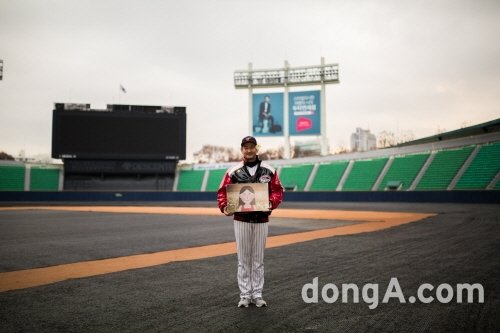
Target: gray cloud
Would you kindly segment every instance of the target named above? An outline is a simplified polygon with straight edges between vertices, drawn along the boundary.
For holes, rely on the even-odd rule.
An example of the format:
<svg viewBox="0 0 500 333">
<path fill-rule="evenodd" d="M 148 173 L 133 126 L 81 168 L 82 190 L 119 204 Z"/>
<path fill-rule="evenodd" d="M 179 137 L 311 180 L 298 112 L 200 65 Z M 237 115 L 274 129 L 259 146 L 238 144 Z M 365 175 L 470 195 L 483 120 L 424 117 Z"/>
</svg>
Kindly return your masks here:
<svg viewBox="0 0 500 333">
<path fill-rule="evenodd" d="M 329 62 L 339 62 L 341 83 L 327 87 L 328 136 L 333 147 L 349 143 L 349 135 L 357 126 L 368 127 L 375 133 L 385 130 L 412 130 L 417 137 L 434 134 L 438 126 L 451 130 L 466 122 L 473 123 L 491 120 L 500 116 L 500 86 L 500 46 L 497 40 L 500 33 L 500 3 L 496 1 L 459 1 L 445 0 L 429 2 L 405 1 L 227 1 L 223 0 L 201 1 L 75 1 L 0 0 L 0 58 L 5 61 L 4 80 L 0 82 L 0 148 L 14 155 L 23 148 L 32 153 L 50 152 L 51 106 L 56 101 L 86 102 L 98 107 L 111 103 L 186 105 L 188 109 L 188 154 L 200 149 L 203 144 L 235 145 L 247 131 L 247 92 L 233 89 L 232 76 L 234 70 L 247 67 L 248 62 L 253 62 L 255 68 L 281 67 L 286 59 L 293 66 L 318 64 L 322 55 Z M 266 145 L 279 145 L 280 139 L 262 140 Z M 127 87 L 128 94 L 121 94 L 118 88 L 120 83 Z"/>
</svg>

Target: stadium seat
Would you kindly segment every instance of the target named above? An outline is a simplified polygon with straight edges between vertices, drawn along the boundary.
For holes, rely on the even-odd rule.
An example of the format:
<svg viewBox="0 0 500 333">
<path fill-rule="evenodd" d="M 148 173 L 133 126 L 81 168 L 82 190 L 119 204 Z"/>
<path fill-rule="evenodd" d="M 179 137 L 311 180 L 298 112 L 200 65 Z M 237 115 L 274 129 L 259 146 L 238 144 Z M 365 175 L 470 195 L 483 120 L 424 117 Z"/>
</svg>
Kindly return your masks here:
<svg viewBox="0 0 500 333">
<path fill-rule="evenodd" d="M 408 190 L 420 170 L 428 158 L 430 154 L 428 152 L 424 154 L 415 154 L 403 156 L 397 156 L 395 157 L 391 166 L 379 186 L 377 190 L 385 190 L 388 183 L 392 181 L 396 181 L 401 182 L 401 190 Z"/>
<path fill-rule="evenodd" d="M 213 170 L 210 170 L 208 179 L 205 191 L 217 191 L 226 171 L 226 169 L 217 169 Z"/>
<path fill-rule="evenodd" d="M 457 149 L 444 150 L 437 152 L 432 162 L 417 186 L 415 190 L 446 190 L 448 186 L 469 156 L 473 150 L 475 146 L 470 146 Z"/>
<path fill-rule="evenodd" d="M 5 191 L 23 191 L 24 189 L 25 168 L 23 164 L 23 166 L 0 165 L 0 190 Z"/>
<path fill-rule="evenodd" d="M 490 183 L 500 170 L 500 141 L 492 144 L 483 145 L 474 159 L 460 179 L 454 189 L 485 189 Z"/>
<path fill-rule="evenodd" d="M 284 166 L 281 170 L 279 176 L 282 183 L 285 189 L 289 189 L 303 191 L 308 179 L 313 168 L 313 164 L 308 164 L 306 165 L 298 165 L 290 166 L 292 165 Z"/>
<path fill-rule="evenodd" d="M 37 191 L 43 190 L 50 191 L 57 191 L 59 188 L 59 179 L 60 169 L 58 168 L 43 166 L 31 166 L 30 185 L 30 190 Z"/>
<path fill-rule="evenodd" d="M 204 175 L 206 170 L 181 170 L 179 174 L 179 179 L 177 187 L 177 191 L 200 191 L 202 184 Z"/>
<path fill-rule="evenodd" d="M 370 191 L 374 185 L 380 173 L 383 169 L 389 158 L 378 158 L 380 159 L 361 160 L 355 161 L 352 169 L 342 189 L 344 191 Z"/>
<path fill-rule="evenodd" d="M 348 161 L 343 161 L 341 162 L 337 162 L 324 164 L 320 164 L 317 172 L 313 182 L 310 189 L 312 191 L 335 191 L 348 165 Z"/>
</svg>

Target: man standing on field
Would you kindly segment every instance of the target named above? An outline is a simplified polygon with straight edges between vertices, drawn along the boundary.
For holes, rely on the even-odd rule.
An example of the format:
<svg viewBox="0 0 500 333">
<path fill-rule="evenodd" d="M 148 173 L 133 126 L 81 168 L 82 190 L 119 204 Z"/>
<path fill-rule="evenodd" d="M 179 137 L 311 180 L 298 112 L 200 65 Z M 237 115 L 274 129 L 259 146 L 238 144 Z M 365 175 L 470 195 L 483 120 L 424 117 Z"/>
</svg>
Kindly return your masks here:
<svg viewBox="0 0 500 333">
<path fill-rule="evenodd" d="M 241 152 L 244 160 L 226 172 L 217 193 L 217 197 L 219 209 L 227 216 L 234 215 L 234 226 L 237 249 L 238 265 L 237 278 L 240 291 L 240 300 L 237 307 L 248 307 L 250 303 L 254 303 L 257 307 L 268 306 L 262 295 L 264 280 L 264 252 L 268 230 L 269 216 L 272 210 L 277 208 L 283 197 L 283 188 L 275 169 L 258 158 L 258 148 L 256 138 L 248 136 L 241 141 Z M 269 211 L 237 212 L 233 214 L 227 210 L 228 203 L 226 185 L 237 183 L 268 183 Z"/>
</svg>

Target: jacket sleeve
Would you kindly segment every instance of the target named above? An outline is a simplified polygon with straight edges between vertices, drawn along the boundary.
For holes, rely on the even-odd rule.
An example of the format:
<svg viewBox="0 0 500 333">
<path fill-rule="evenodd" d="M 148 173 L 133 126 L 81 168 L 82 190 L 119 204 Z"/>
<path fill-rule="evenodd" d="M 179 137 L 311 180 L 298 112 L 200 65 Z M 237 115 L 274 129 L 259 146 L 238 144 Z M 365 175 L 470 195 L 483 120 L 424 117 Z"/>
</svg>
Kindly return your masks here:
<svg viewBox="0 0 500 333">
<path fill-rule="evenodd" d="M 226 187 L 227 185 L 232 183 L 231 177 L 230 177 L 228 172 L 226 172 L 220 184 L 219 188 L 217 192 L 217 198 L 218 206 L 221 212 L 223 213 L 225 208 L 227 205 L 227 194 Z"/>
<path fill-rule="evenodd" d="M 271 205 L 271 210 L 276 209 L 282 201 L 283 199 L 283 193 L 284 191 L 280 180 L 277 171 L 273 173 L 273 175 L 269 184 L 269 198 Z"/>
</svg>

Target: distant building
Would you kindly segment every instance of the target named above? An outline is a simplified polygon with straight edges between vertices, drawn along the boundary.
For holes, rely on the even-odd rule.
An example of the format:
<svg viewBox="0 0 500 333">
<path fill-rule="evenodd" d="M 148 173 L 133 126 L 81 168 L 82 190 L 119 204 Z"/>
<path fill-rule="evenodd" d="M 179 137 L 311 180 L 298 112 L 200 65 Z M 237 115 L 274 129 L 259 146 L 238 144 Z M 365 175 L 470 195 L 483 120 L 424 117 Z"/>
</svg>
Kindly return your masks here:
<svg viewBox="0 0 500 333">
<path fill-rule="evenodd" d="M 369 131 L 371 130 L 364 130 L 358 127 L 356 128 L 356 132 L 351 134 L 351 150 L 360 152 L 365 151 L 371 150 L 376 148 L 376 136 Z"/>
</svg>

